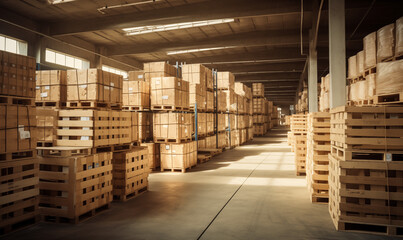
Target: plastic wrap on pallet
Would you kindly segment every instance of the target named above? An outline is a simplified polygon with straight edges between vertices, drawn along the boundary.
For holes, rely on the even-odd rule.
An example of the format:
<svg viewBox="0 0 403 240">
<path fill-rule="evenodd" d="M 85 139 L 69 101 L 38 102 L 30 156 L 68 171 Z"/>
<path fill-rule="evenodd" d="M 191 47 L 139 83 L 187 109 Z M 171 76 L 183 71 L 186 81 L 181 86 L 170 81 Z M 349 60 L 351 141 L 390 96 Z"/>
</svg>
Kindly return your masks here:
<svg viewBox="0 0 403 240">
<path fill-rule="evenodd" d="M 357 77 L 357 64 L 356 55 L 352 56 L 348 59 L 348 78 L 352 79 L 353 78 Z"/>
<path fill-rule="evenodd" d="M 399 61 L 386 62 L 377 64 L 376 83 L 376 95 L 380 95 L 394 93 L 399 93 L 403 91 L 403 60 L 397 60 Z"/>
<path fill-rule="evenodd" d="M 357 83 L 352 83 L 350 86 L 350 98 L 349 96 L 350 101 L 357 101 L 358 99 L 358 95 L 357 90 L 358 86 Z"/>
<path fill-rule="evenodd" d="M 396 21 L 396 40 L 395 51 L 395 55 L 398 56 L 403 55 L 403 16 Z"/>
<path fill-rule="evenodd" d="M 357 75 L 360 76 L 358 75 L 363 75 L 364 73 L 364 51 L 359 51 L 361 52 L 358 52 L 356 56 L 357 64 Z"/>
<path fill-rule="evenodd" d="M 377 62 L 381 62 L 383 60 L 391 57 L 394 55 L 394 51 L 395 39 L 394 32 L 395 24 L 393 23 L 383 27 L 377 31 Z"/>
<path fill-rule="evenodd" d="M 364 67 L 365 69 L 376 66 L 377 59 L 376 58 L 376 32 L 374 32 L 369 34 L 363 39 L 364 57 Z"/>
<path fill-rule="evenodd" d="M 371 74 L 366 76 L 367 92 L 367 97 L 368 99 L 372 98 L 375 94 L 376 84 L 376 74 Z"/>
<path fill-rule="evenodd" d="M 357 90 L 356 88 L 357 94 L 356 92 L 358 100 L 366 100 L 368 98 L 367 95 L 367 82 L 368 81 L 365 80 L 357 82 Z"/>
</svg>

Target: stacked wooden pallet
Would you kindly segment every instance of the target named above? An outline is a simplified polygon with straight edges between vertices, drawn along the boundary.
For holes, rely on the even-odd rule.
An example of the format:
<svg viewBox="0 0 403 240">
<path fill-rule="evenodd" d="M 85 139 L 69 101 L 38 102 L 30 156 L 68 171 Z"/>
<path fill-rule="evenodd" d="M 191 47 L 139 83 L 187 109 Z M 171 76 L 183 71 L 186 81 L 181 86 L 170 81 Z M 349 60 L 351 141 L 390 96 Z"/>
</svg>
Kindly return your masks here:
<svg viewBox="0 0 403 240">
<path fill-rule="evenodd" d="M 269 130 L 274 126 L 274 122 L 277 121 L 277 116 L 274 118 L 273 116 L 273 122 L 271 122 L 272 118 L 273 110 L 273 103 L 267 100 L 264 96 L 264 85 L 261 83 L 252 83 L 252 93 L 253 97 L 252 101 L 253 117 L 253 127 L 255 136 L 263 136 Z"/>
<path fill-rule="evenodd" d="M 307 134 L 307 114 L 295 114 L 291 116 L 291 121 L 290 126 L 292 134 L 292 146 L 295 156 L 295 160 L 296 172 L 297 176 L 306 175 L 306 154 L 307 138 L 306 134 Z"/>
<path fill-rule="evenodd" d="M 35 59 L 33 58 L 0 51 L 0 73 L 1 79 L 0 96 L 0 167 L 1 171 L 0 180 L 0 210 L 1 214 L 0 229 L 0 235 L 4 234 L 35 223 L 39 220 L 38 202 L 39 196 L 39 164 L 36 155 L 36 108 L 34 103 L 35 91 Z"/>
<path fill-rule="evenodd" d="M 316 112 L 314 113 L 309 113 L 307 123 L 307 139 L 306 176 L 309 194 L 312 202 L 321 203 L 328 203 L 328 192 L 329 188 L 328 183 L 328 155 L 330 152 L 330 114 L 326 112 Z"/>
<path fill-rule="evenodd" d="M 401 235 L 403 228 L 403 213 L 402 209 L 403 203 L 402 197 L 403 191 L 403 165 L 401 160 L 403 141 L 403 107 L 379 106 L 372 107 L 339 107 L 331 110 L 331 152 L 329 156 L 329 211 L 337 230 L 348 230 L 395 235 Z"/>
</svg>

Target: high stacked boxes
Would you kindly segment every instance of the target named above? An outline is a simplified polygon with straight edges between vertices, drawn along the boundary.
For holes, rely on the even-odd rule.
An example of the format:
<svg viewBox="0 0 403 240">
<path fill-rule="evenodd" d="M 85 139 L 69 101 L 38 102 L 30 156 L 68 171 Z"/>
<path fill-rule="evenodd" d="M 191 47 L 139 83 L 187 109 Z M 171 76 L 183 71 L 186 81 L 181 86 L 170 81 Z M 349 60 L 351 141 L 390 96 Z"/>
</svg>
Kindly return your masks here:
<svg viewBox="0 0 403 240">
<path fill-rule="evenodd" d="M 37 131 L 37 146 L 44 147 L 50 147 L 56 145 L 57 133 L 58 112 L 59 111 L 52 108 L 42 107 L 37 107 L 36 111 L 37 115 L 36 117 Z"/>
<path fill-rule="evenodd" d="M 135 197 L 144 192 L 148 190 L 149 159 L 148 161 L 149 152 L 148 148 L 144 147 L 135 147 L 131 149 L 123 151 L 118 151 L 113 153 L 113 198 L 124 201 L 133 197 Z"/>
<path fill-rule="evenodd" d="M 321 85 L 320 91 L 319 104 L 319 108 L 321 112 L 328 112 L 329 110 L 329 99 L 330 81 L 330 76 L 328 73 L 326 76 L 321 78 L 321 82 L 320 87 Z"/>
<path fill-rule="evenodd" d="M 306 174 L 306 156 L 307 138 L 306 133 L 307 135 L 307 115 L 305 114 L 295 114 L 291 116 L 291 124 L 290 126 L 292 134 L 292 138 L 293 142 L 292 145 L 295 156 L 295 160 L 296 172 L 297 176 L 304 175 Z"/>
<path fill-rule="evenodd" d="M 175 112 L 155 112 L 153 115 L 153 126 L 154 142 L 164 143 L 165 142 L 171 142 L 180 143 L 190 141 L 192 138 L 192 125 L 191 116 L 189 113 Z"/>
<path fill-rule="evenodd" d="M 141 146 L 146 147 L 147 147 L 148 151 L 148 166 L 150 170 L 155 170 L 160 167 L 160 144 L 156 143 L 141 143 Z"/>
<path fill-rule="evenodd" d="M 330 152 L 330 113 L 323 112 L 308 113 L 307 128 L 307 143 L 306 166 L 306 175 L 308 190 L 310 195 L 311 201 L 321 203 L 328 202 L 328 192 L 329 188 L 328 181 L 328 177 L 329 173 L 328 168 L 329 161 L 328 160 L 328 155 Z"/>
<path fill-rule="evenodd" d="M 45 221 L 62 223 L 67 222 L 78 223 L 89 216 L 93 216 L 98 211 L 109 208 L 113 198 L 112 193 L 112 152 L 90 154 L 90 149 L 81 148 L 81 150 L 61 150 L 64 148 L 54 148 L 51 150 L 44 150 L 41 157 L 39 157 L 40 166 L 39 179 L 40 179 L 39 186 L 41 191 L 39 204 L 41 213 Z"/>
<path fill-rule="evenodd" d="M 2 103 L 0 106 L 0 167 L 1 171 L 0 182 L 1 194 L 0 199 L 1 205 L 0 209 L 2 218 L 0 222 L 0 235 L 17 229 L 21 226 L 37 222 L 39 214 L 38 210 L 39 188 L 39 164 L 36 155 L 36 109 L 34 105 L 35 91 L 35 59 L 33 58 L 0 51 L 0 79 L 1 83 L 0 88 L 0 99 Z"/>
<path fill-rule="evenodd" d="M 329 211 L 336 228 L 340 230 L 365 231 L 375 233 L 394 235 L 398 235 L 403 226 L 403 213 L 401 209 L 403 202 L 401 197 L 403 193 L 403 165 L 401 159 L 403 118 L 403 108 L 394 106 L 348 107 L 343 106 L 335 108 L 330 111 L 331 117 L 331 152 L 329 156 Z"/>
<path fill-rule="evenodd" d="M 67 75 L 66 71 L 60 70 L 51 70 L 47 71 L 36 71 L 36 106 L 48 107 L 46 106 L 62 107 L 66 105 L 67 97 Z"/>
<path fill-rule="evenodd" d="M 235 78 L 233 74 L 229 72 L 217 72 L 217 89 L 222 91 L 222 92 L 226 93 L 226 100 L 227 98 L 226 109 L 227 111 L 232 113 L 236 112 L 237 107 L 236 104 L 235 91 L 234 93 L 235 83 Z"/>
<path fill-rule="evenodd" d="M 240 144 L 242 144 L 254 137 L 253 136 L 253 123 L 253 119 L 252 121 L 252 125 L 250 125 L 250 121 L 249 118 L 253 118 L 253 116 L 249 113 L 251 113 L 250 104 L 252 100 L 252 94 L 251 89 L 242 83 L 236 81 L 235 86 L 235 92 L 238 96 L 238 100 L 237 104 L 238 108 L 238 117 L 237 126 L 240 131 L 240 139 L 239 137 Z"/>
<path fill-rule="evenodd" d="M 70 108 L 93 108 L 100 107 L 120 109 L 122 105 L 122 94 L 123 80 L 122 76 L 97 69 L 88 69 L 84 70 L 67 70 L 67 106 Z"/>
<path fill-rule="evenodd" d="M 169 169 L 172 171 L 179 170 L 186 173 L 186 169 L 189 169 L 197 164 L 197 141 L 192 141 L 190 142 L 178 144 L 176 143 L 164 143 L 160 144 L 161 162 L 161 171 L 164 171 L 165 169 Z"/>
<path fill-rule="evenodd" d="M 206 111 L 207 106 L 207 83 L 208 75 L 211 75 L 211 71 L 207 68 L 200 64 L 190 64 L 186 65 L 183 65 L 182 70 L 182 76 L 183 80 L 189 82 L 189 92 L 190 96 L 189 107 L 193 110 L 197 102 L 197 109 L 200 111 Z"/>
<path fill-rule="evenodd" d="M 126 110 L 142 110 L 140 111 L 149 110 L 150 108 L 150 84 L 149 82 L 141 81 L 132 81 L 130 77 L 129 78 L 129 79 L 124 81 L 123 84 L 123 109 Z"/>
<path fill-rule="evenodd" d="M 267 108 L 267 101 L 264 97 L 264 85 L 261 83 L 252 83 L 252 93 L 253 97 L 252 101 L 253 113 L 253 128 L 254 136 L 261 136 L 265 134 L 267 129 L 267 124 L 266 126 L 267 118 L 266 120 Z"/>
</svg>

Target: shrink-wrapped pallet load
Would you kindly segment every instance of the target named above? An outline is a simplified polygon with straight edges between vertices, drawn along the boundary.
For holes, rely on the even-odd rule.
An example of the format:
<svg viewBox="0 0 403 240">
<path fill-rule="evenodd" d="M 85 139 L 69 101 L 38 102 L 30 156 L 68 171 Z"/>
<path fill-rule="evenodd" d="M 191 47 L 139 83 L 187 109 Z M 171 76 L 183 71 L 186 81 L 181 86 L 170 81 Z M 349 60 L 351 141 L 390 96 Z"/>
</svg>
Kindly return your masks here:
<svg viewBox="0 0 403 240">
<path fill-rule="evenodd" d="M 357 77 L 358 73 L 357 75 L 357 56 L 355 55 L 353 56 L 351 56 L 348 60 L 348 77 L 349 79 L 353 79 Z"/>
<path fill-rule="evenodd" d="M 396 21 L 396 37 L 395 52 L 395 56 L 402 56 L 403 54 L 403 16 Z"/>
<path fill-rule="evenodd" d="M 376 84 L 376 74 L 370 74 L 366 76 L 366 80 L 367 92 L 367 97 L 368 99 L 372 99 L 373 98 L 375 94 Z"/>
<path fill-rule="evenodd" d="M 356 68 L 357 66 L 357 75 L 359 76 L 364 75 L 364 51 L 361 51 L 357 53 L 356 57 L 357 63 Z"/>
<path fill-rule="evenodd" d="M 376 95 L 382 95 L 394 93 L 399 93 L 403 92 L 403 60 L 399 60 L 397 61 L 385 62 L 377 64 L 376 82 Z"/>
<path fill-rule="evenodd" d="M 383 27 L 377 31 L 377 61 L 378 63 L 383 61 L 394 56 L 395 36 L 394 32 L 395 28 L 395 24 L 393 23 Z"/>
<path fill-rule="evenodd" d="M 377 55 L 376 46 L 376 32 L 374 32 L 369 34 L 363 39 L 364 57 L 364 69 L 368 69 L 376 66 L 377 60 L 376 53 Z"/>
</svg>

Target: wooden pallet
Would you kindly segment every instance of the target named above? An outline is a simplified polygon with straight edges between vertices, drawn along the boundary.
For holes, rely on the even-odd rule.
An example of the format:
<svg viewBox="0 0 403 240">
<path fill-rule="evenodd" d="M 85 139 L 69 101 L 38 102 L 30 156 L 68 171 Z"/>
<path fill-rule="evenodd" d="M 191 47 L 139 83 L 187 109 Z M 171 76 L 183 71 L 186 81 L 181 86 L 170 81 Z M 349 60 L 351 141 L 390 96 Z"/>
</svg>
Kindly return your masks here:
<svg viewBox="0 0 403 240">
<path fill-rule="evenodd" d="M 67 157 L 89 155 L 92 153 L 91 148 L 87 147 L 72 147 L 56 146 L 54 147 L 37 147 L 38 155 L 39 155 L 43 157 Z"/>
<path fill-rule="evenodd" d="M 146 186 L 129 194 L 125 195 L 113 195 L 114 202 L 115 201 L 120 201 L 125 202 L 125 201 L 133 199 L 138 197 L 139 196 L 140 196 L 146 192 L 148 192 L 148 186 Z"/>
<path fill-rule="evenodd" d="M 0 95 L 0 104 L 15 105 L 19 105 L 34 106 L 35 104 L 35 100 L 34 98 L 30 98 L 14 96 L 4 95 Z"/>
<path fill-rule="evenodd" d="M 143 106 L 123 106 L 122 109 L 124 111 L 149 111 L 150 109 L 150 108 L 148 105 L 147 107 Z"/>
<path fill-rule="evenodd" d="M 167 170 L 172 172 L 176 172 L 179 171 L 183 173 L 187 172 L 186 171 L 191 169 L 193 167 L 191 166 L 190 166 L 186 168 L 162 168 L 162 167 L 160 168 L 161 172 L 163 172 Z"/>
<path fill-rule="evenodd" d="M 206 153 L 212 156 L 215 156 L 221 153 L 222 153 L 223 149 L 221 148 L 199 148 L 198 151 L 200 153 Z"/>
<path fill-rule="evenodd" d="M 403 225 L 403 202 L 402 198 L 403 180 L 403 166 L 400 161 L 390 161 L 352 160 L 344 161 L 329 153 L 329 212 L 337 230 L 354 231 L 392 235 L 402 235 Z"/>
<path fill-rule="evenodd" d="M 154 136 L 154 142 L 157 143 L 186 143 L 192 141 L 192 138 L 175 139 L 163 138 L 155 138 Z"/>
<path fill-rule="evenodd" d="M 135 146 L 139 146 L 140 144 L 141 143 L 137 141 L 137 142 L 128 143 L 115 145 L 102 146 L 98 146 L 93 149 L 94 154 L 95 153 L 106 152 L 113 152 L 129 150 L 133 148 Z"/>
<path fill-rule="evenodd" d="M 35 101 L 35 105 L 38 107 L 50 107 L 58 109 L 66 108 L 67 105 L 66 102 L 54 101 Z"/>
<path fill-rule="evenodd" d="M 152 107 L 151 105 L 151 110 L 155 111 L 159 110 L 170 111 L 188 111 L 189 109 L 189 107 L 182 107 L 170 105 L 153 105 Z"/>
<path fill-rule="evenodd" d="M 371 74 L 375 74 L 376 72 L 376 66 L 372 66 L 374 67 L 367 68 L 364 72 L 364 77 L 365 77 Z"/>
<path fill-rule="evenodd" d="M 46 222 L 57 223 L 62 223 L 77 224 L 85 221 L 111 208 L 111 204 L 109 203 L 106 204 L 91 210 L 76 217 L 72 218 L 57 216 L 47 214 L 43 214 L 41 217 L 42 221 Z"/>
<path fill-rule="evenodd" d="M 110 109 L 111 106 L 110 103 L 105 102 L 89 101 L 68 101 L 66 104 L 67 108 L 72 109 Z"/>
<path fill-rule="evenodd" d="M 349 101 L 347 101 L 347 106 L 370 106 L 374 105 L 374 99 L 367 99 L 365 100 Z"/>
<path fill-rule="evenodd" d="M 54 141 L 37 141 L 37 147 L 53 147 L 55 145 Z"/>
<path fill-rule="evenodd" d="M 12 231 L 20 229 L 28 225 L 31 225 L 37 222 L 39 213 L 38 208 L 39 182 L 39 164 L 36 158 L 29 158 L 15 161 L 0 161 L 1 176 L 0 177 L 0 186 L 2 194 L 0 198 L 1 205 L 0 209 L 2 217 L 0 224 L 0 235 L 8 233 Z"/>
<path fill-rule="evenodd" d="M 374 104 L 403 104 L 403 91 L 402 93 L 398 93 L 381 95 L 375 95 L 373 100 Z"/>
<path fill-rule="evenodd" d="M 212 159 L 212 155 L 205 153 L 198 153 L 197 158 L 197 160 L 199 164 L 207 162 L 211 160 Z"/>
<path fill-rule="evenodd" d="M 0 161 L 6 161 L 19 160 L 23 159 L 32 158 L 36 157 L 36 150 L 34 149 L 30 150 L 26 150 L 13 152 L 1 153 L 0 154 Z"/>
</svg>

